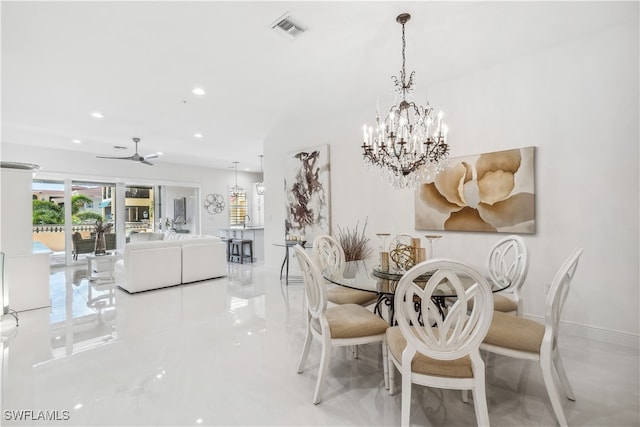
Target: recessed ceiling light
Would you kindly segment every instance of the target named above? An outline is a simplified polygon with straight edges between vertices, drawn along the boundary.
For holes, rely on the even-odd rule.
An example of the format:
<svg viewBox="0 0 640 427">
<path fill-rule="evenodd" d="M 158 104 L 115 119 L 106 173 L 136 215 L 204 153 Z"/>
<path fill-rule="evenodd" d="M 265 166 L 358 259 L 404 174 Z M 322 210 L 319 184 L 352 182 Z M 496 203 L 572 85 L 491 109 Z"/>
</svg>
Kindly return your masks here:
<svg viewBox="0 0 640 427">
<path fill-rule="evenodd" d="M 194 94 L 199 95 L 204 95 L 206 93 L 203 89 L 199 87 L 195 87 L 192 91 Z"/>
<path fill-rule="evenodd" d="M 196 138 L 201 138 L 204 136 L 200 133 L 195 133 L 193 136 Z"/>
<path fill-rule="evenodd" d="M 101 118 L 105 117 L 99 112 L 92 112 L 91 115 L 92 117 L 101 119 Z"/>
<path fill-rule="evenodd" d="M 72 142 L 76 144 L 80 144 L 83 142 L 79 139 L 73 139 Z"/>
</svg>

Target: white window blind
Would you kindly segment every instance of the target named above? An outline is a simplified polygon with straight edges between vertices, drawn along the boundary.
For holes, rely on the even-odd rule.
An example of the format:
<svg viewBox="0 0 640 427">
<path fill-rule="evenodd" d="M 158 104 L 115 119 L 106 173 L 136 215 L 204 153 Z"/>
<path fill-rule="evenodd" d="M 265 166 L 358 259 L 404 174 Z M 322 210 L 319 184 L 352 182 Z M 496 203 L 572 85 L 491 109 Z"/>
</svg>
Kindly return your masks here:
<svg viewBox="0 0 640 427">
<path fill-rule="evenodd" d="M 245 216 L 247 213 L 247 199 L 245 190 L 237 187 L 230 189 L 229 197 L 230 203 L 229 202 L 230 208 L 229 210 L 230 214 L 230 225 L 243 225 Z"/>
</svg>

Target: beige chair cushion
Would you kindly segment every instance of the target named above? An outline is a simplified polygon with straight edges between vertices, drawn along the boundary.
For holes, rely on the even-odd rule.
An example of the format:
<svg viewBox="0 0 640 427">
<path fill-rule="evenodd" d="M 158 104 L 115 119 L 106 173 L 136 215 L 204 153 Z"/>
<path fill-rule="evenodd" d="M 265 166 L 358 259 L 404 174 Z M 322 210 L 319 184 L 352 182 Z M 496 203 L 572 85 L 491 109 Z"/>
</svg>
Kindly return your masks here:
<svg viewBox="0 0 640 427">
<path fill-rule="evenodd" d="M 511 299 L 500 294 L 493 294 L 494 304 L 494 310 L 501 312 L 513 312 L 517 311 L 517 304 Z M 472 299 L 468 301 L 467 307 L 470 311 L 473 307 L 474 301 L 476 299 Z"/>
<path fill-rule="evenodd" d="M 330 327 L 331 339 L 355 338 L 383 334 L 389 326 L 386 321 L 360 305 L 352 304 L 345 304 L 326 308 L 326 317 Z M 318 320 L 314 319 L 312 326 L 317 330 L 319 330 Z"/>
<path fill-rule="evenodd" d="M 377 300 L 377 296 L 375 293 L 354 289 L 352 289 L 340 286 L 327 287 L 327 300 L 335 304 L 348 304 L 369 305 Z"/>
<path fill-rule="evenodd" d="M 544 325 L 538 323 L 530 320 L 500 312 L 494 311 L 493 317 L 490 328 L 484 340 L 484 343 L 510 349 L 535 353 L 539 353 L 545 330 Z"/>
<path fill-rule="evenodd" d="M 412 372 L 420 374 L 445 377 L 464 378 L 472 378 L 473 374 L 470 357 L 466 356 L 462 358 L 453 360 L 439 360 L 430 358 L 417 351 L 411 363 Z M 398 361 L 402 362 L 402 353 L 406 346 L 406 341 L 399 327 L 392 327 L 387 329 L 386 334 L 387 345 L 393 356 Z"/>
<path fill-rule="evenodd" d="M 494 310 L 501 312 L 511 312 L 517 310 L 517 305 L 514 300 L 500 294 L 494 294 Z"/>
</svg>

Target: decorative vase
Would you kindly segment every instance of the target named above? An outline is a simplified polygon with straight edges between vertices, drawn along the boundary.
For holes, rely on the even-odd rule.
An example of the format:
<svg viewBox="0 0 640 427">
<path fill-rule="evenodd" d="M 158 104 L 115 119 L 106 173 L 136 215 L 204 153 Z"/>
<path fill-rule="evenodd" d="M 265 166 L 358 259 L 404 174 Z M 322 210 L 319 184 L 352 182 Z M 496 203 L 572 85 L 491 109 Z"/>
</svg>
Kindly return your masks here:
<svg viewBox="0 0 640 427">
<path fill-rule="evenodd" d="M 95 245 L 94 252 L 95 255 L 102 255 L 106 254 L 106 241 L 104 232 L 97 232 L 96 235 Z"/>
<path fill-rule="evenodd" d="M 356 272 L 357 274 L 358 267 L 355 262 L 350 262 L 346 263 L 345 268 L 343 273 L 343 277 L 348 279 L 352 279 L 356 277 Z"/>
</svg>

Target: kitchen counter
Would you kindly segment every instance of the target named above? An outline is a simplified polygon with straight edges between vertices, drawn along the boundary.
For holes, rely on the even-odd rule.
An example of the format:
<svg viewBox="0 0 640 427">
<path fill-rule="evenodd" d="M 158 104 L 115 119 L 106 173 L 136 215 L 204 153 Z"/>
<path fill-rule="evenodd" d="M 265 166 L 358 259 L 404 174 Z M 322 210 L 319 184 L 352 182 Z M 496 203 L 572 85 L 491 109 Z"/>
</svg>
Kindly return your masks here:
<svg viewBox="0 0 640 427">
<path fill-rule="evenodd" d="M 254 261 L 264 261 L 264 227 L 260 226 L 249 226 L 245 227 L 239 226 L 240 227 L 234 226 L 235 227 L 221 228 L 219 229 L 218 236 L 223 239 L 248 239 L 253 241 Z"/>
</svg>

